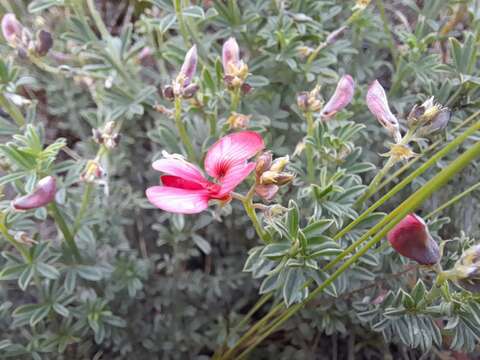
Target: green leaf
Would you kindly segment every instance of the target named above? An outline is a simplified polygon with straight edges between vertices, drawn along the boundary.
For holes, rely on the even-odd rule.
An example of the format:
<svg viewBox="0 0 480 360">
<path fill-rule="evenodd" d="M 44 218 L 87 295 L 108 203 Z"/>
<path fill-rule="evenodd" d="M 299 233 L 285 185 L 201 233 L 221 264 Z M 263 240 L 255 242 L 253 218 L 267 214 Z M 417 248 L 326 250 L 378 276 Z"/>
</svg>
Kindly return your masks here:
<svg viewBox="0 0 480 360">
<path fill-rule="evenodd" d="M 247 78 L 247 83 L 252 86 L 252 87 L 257 88 L 269 85 L 270 82 L 268 78 L 261 76 L 251 76 Z"/>
<path fill-rule="evenodd" d="M 60 272 L 54 267 L 50 265 L 45 263 L 40 262 L 36 264 L 36 268 L 40 274 L 47 278 L 54 280 L 58 279 L 60 276 Z"/>
<path fill-rule="evenodd" d="M 103 278 L 103 275 L 101 269 L 95 266 L 92 266 L 82 265 L 77 267 L 77 271 L 78 275 L 84 279 L 92 281 L 98 281 Z"/>
<path fill-rule="evenodd" d="M 305 278 L 302 269 L 298 268 L 292 268 L 288 269 L 285 281 L 282 292 L 284 301 L 287 307 L 294 303 L 296 301 L 300 300 L 303 292 L 303 286 L 305 282 Z"/>
<path fill-rule="evenodd" d="M 333 220 L 329 219 L 321 219 L 312 223 L 307 226 L 302 230 L 305 235 L 307 239 L 321 235 L 333 224 Z"/>
<path fill-rule="evenodd" d="M 292 200 L 290 200 L 289 203 L 289 211 L 287 215 L 288 230 L 291 238 L 294 241 L 297 237 L 298 232 L 299 228 L 299 212 L 297 204 Z"/>
<path fill-rule="evenodd" d="M 288 254 L 292 245 L 288 242 L 281 242 L 283 243 L 279 243 L 269 244 L 265 246 L 261 253 L 261 256 L 264 257 L 275 260 L 276 259 L 280 257 L 282 257 Z"/>
<path fill-rule="evenodd" d="M 209 242 L 202 237 L 196 234 L 192 234 L 192 239 L 194 242 L 200 249 L 204 254 L 210 254 L 211 250 L 211 246 Z"/>
<path fill-rule="evenodd" d="M 19 286 L 24 292 L 28 286 L 34 275 L 34 267 L 32 266 L 28 266 L 22 273 L 19 278 L 18 281 Z"/>
</svg>

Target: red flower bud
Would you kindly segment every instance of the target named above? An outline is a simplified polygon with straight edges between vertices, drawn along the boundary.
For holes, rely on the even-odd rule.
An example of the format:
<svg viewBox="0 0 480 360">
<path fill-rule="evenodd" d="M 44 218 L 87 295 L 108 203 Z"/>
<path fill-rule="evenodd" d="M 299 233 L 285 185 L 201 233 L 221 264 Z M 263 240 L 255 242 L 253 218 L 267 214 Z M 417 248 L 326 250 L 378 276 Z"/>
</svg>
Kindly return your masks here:
<svg viewBox="0 0 480 360">
<path fill-rule="evenodd" d="M 54 200 L 56 192 L 56 179 L 52 176 L 47 176 L 39 181 L 34 191 L 30 194 L 17 198 L 12 201 L 12 206 L 17 210 L 26 210 L 35 209 L 46 205 Z"/>
<path fill-rule="evenodd" d="M 414 260 L 423 265 L 432 265 L 437 263 L 440 259 L 440 253 L 438 245 L 431 236 L 425 223 L 422 218 L 421 218 L 413 213 L 408 215 L 402 220 L 388 233 L 387 237 L 393 248 L 401 255 Z"/>
</svg>

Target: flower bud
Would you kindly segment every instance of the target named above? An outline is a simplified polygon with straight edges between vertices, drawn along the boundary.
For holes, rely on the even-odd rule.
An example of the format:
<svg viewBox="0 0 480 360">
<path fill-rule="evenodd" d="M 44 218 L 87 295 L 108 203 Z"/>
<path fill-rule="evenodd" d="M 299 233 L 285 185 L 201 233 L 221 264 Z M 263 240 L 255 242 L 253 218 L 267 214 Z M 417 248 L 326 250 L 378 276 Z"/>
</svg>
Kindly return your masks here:
<svg viewBox="0 0 480 360">
<path fill-rule="evenodd" d="M 308 92 L 302 92 L 297 95 L 297 104 L 300 109 L 304 112 L 314 112 L 318 111 L 322 108 L 323 102 L 319 97 L 320 86 L 316 85 L 315 88 Z"/>
<path fill-rule="evenodd" d="M 345 107 L 350 103 L 353 97 L 355 84 L 353 78 L 349 75 L 344 75 L 338 83 L 333 95 L 327 103 L 322 109 L 321 116 L 327 119 L 330 118 Z"/>
<path fill-rule="evenodd" d="M 196 45 L 194 45 L 187 53 L 183 64 L 180 70 L 180 74 L 183 78 L 183 87 L 187 87 L 191 82 L 196 71 L 197 63 L 198 59 Z"/>
<path fill-rule="evenodd" d="M 446 273 L 453 272 L 454 276 L 452 278 L 457 281 L 458 285 L 459 285 L 469 291 L 477 293 L 480 292 L 480 244 L 477 244 L 464 252 L 460 258 L 456 263 L 452 271 L 449 271 Z"/>
<path fill-rule="evenodd" d="M 256 194 L 262 198 L 267 201 L 270 201 L 277 193 L 279 189 L 280 188 L 276 185 L 270 184 L 272 185 L 256 185 L 255 190 Z"/>
<path fill-rule="evenodd" d="M 367 93 L 366 98 L 366 102 L 368 107 L 371 112 L 377 119 L 384 128 L 388 130 L 391 135 L 395 140 L 397 142 L 401 140 L 401 135 L 399 129 L 399 124 L 397 118 L 393 114 L 390 109 L 385 91 L 379 82 L 376 79 L 370 86 Z"/>
<path fill-rule="evenodd" d="M 35 47 L 35 51 L 38 56 L 45 56 L 52 47 L 53 45 L 53 40 L 52 35 L 48 32 L 44 30 L 40 30 L 37 34 L 36 38 Z"/>
<path fill-rule="evenodd" d="M 191 84 L 189 85 L 183 89 L 183 92 L 182 97 L 185 99 L 189 99 L 193 97 L 195 95 L 199 88 L 199 85 L 195 84 Z"/>
<path fill-rule="evenodd" d="M 257 161 L 256 163 L 255 172 L 258 179 L 265 171 L 269 170 L 272 163 L 272 159 L 273 157 L 272 152 L 268 151 L 266 151 L 259 156 Z"/>
<path fill-rule="evenodd" d="M 409 126 L 421 126 L 418 130 L 418 135 L 427 135 L 435 131 L 440 130 L 446 127 L 451 117 L 451 111 L 447 107 L 443 107 L 441 104 L 434 102 L 434 98 L 432 97 L 420 105 L 415 105 L 412 109 L 408 117 L 407 122 Z"/>
<path fill-rule="evenodd" d="M 19 210 L 27 210 L 39 208 L 44 206 L 53 201 L 55 197 L 56 191 L 56 179 L 52 176 L 48 176 L 41 179 L 32 193 L 15 199 L 11 202 L 14 209 Z"/>
<path fill-rule="evenodd" d="M 236 42 L 235 38 L 231 37 L 223 44 L 222 53 L 222 62 L 224 73 L 225 75 L 230 74 L 232 68 L 238 68 L 240 60 L 240 55 L 238 43 Z"/>
<path fill-rule="evenodd" d="M 397 253 L 416 261 L 422 265 L 433 265 L 439 262 L 441 256 L 438 244 L 435 241 L 431 236 L 425 223 L 422 218 L 421 218 L 413 213 L 408 215 L 395 226 L 387 235 L 388 240 Z"/>
<path fill-rule="evenodd" d="M 173 87 L 170 85 L 168 85 L 164 87 L 163 92 L 164 97 L 168 100 L 173 101 L 175 97 L 174 90 L 173 92 Z"/>
<path fill-rule="evenodd" d="M 234 112 L 228 117 L 227 122 L 229 125 L 230 129 L 244 129 L 248 127 L 251 117 L 251 115 L 245 115 Z"/>
<path fill-rule="evenodd" d="M 88 161 L 84 170 L 80 176 L 80 180 L 87 182 L 93 182 L 101 178 L 105 173 L 104 169 L 101 166 L 98 161 L 94 160 L 88 160 Z"/>
<path fill-rule="evenodd" d="M 11 13 L 6 13 L 2 18 L 1 27 L 3 36 L 8 43 L 12 46 L 16 46 L 19 41 L 21 41 L 22 32 L 23 28 L 22 24 L 16 18 L 15 14 Z"/>
<path fill-rule="evenodd" d="M 294 175 L 290 173 L 282 172 L 277 175 L 275 179 L 275 183 L 280 186 L 286 185 L 293 181 L 294 177 L 295 177 Z"/>
<path fill-rule="evenodd" d="M 268 185 L 275 184 L 280 186 L 285 185 L 289 183 L 294 179 L 294 175 L 285 172 L 279 173 L 275 171 L 269 171 L 271 170 L 267 171 L 266 171 L 261 175 L 260 180 L 260 184 L 263 185 Z"/>
<path fill-rule="evenodd" d="M 271 171 L 279 172 L 283 171 L 286 166 L 289 162 L 289 156 L 287 155 L 288 156 L 281 157 L 274 160 L 270 168 Z"/>
</svg>

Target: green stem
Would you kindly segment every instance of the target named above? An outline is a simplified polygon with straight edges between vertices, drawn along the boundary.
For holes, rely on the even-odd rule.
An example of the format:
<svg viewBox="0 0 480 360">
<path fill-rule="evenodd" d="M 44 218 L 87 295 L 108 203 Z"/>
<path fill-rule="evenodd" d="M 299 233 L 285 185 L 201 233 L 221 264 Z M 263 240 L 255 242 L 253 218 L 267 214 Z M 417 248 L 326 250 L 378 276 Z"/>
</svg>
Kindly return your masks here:
<svg viewBox="0 0 480 360">
<path fill-rule="evenodd" d="M 185 24 L 185 20 L 184 20 L 182 7 L 181 0 L 174 0 L 174 4 L 175 12 L 179 25 L 179 29 L 184 41 L 185 44 L 188 48 L 190 45 L 189 38 L 187 29 Z"/>
<path fill-rule="evenodd" d="M 0 94 L 0 107 L 4 109 L 13 119 L 19 127 L 21 127 L 25 125 L 25 119 L 22 113 L 18 108 L 16 105 L 15 105 L 10 101 L 2 94 Z"/>
<path fill-rule="evenodd" d="M 307 141 L 305 145 L 305 150 L 307 162 L 307 179 L 312 182 L 314 181 L 315 177 L 314 154 L 312 145 Z M 314 137 L 314 123 L 313 116 L 312 112 L 309 111 L 305 113 L 305 117 L 307 122 L 307 137 Z"/>
<path fill-rule="evenodd" d="M 80 208 L 75 219 L 72 233 L 72 237 L 74 238 L 80 228 L 81 224 L 81 223 L 88 208 L 92 191 L 93 191 L 93 185 L 91 182 L 87 182 L 85 188 L 83 195 L 82 194 L 82 199 Z"/>
<path fill-rule="evenodd" d="M 302 302 L 291 307 L 282 315 L 260 336 L 245 350 L 235 359 L 242 359 L 261 342 L 298 311 L 307 303 L 313 299 L 334 281 L 372 247 L 383 239 L 386 234 L 400 221 L 407 215 L 423 203 L 432 193 L 436 191 L 480 155 L 480 141 L 479 141 L 434 177 L 397 207 L 393 213 L 395 213 L 394 218 L 387 223 L 381 230 L 356 253 L 344 263 L 327 279 L 319 286 Z"/>
<path fill-rule="evenodd" d="M 425 218 L 430 218 L 432 217 L 446 208 L 450 206 L 458 201 L 473 191 L 474 191 L 480 188 L 480 182 L 478 182 L 467 189 L 461 193 L 457 195 L 443 204 L 427 215 L 426 214 Z"/>
<path fill-rule="evenodd" d="M 269 243 L 269 241 L 266 234 L 263 229 L 260 223 L 256 214 L 255 209 L 253 205 L 252 199 L 247 197 L 246 199 L 242 201 L 242 203 L 244 207 L 247 214 L 252 222 L 257 234 L 263 242 L 268 243 Z"/>
<path fill-rule="evenodd" d="M 394 39 L 391 31 L 390 30 L 388 20 L 385 11 L 384 5 L 382 0 L 376 0 L 377 7 L 378 7 L 383 24 L 384 32 L 387 35 L 388 39 L 388 44 L 395 67 L 397 67 L 398 63 L 397 51 L 395 45 Z"/>
<path fill-rule="evenodd" d="M 20 243 L 10 234 L 6 225 L 5 224 L 5 214 L 1 212 L 0 217 L 0 231 L 8 242 L 12 244 L 23 257 L 26 260 L 30 261 L 30 258 L 28 250 L 24 245 Z"/>
<path fill-rule="evenodd" d="M 237 112 L 240 102 L 240 97 L 241 99 L 240 93 L 241 89 L 238 87 L 231 91 L 230 90 L 231 98 L 231 112 Z"/>
<path fill-rule="evenodd" d="M 189 137 L 185 126 L 181 116 L 182 109 L 181 108 L 181 98 L 175 98 L 175 121 L 180 137 L 185 148 L 190 161 L 196 162 L 196 157 L 194 149 Z"/>
<path fill-rule="evenodd" d="M 62 215 L 55 202 L 52 202 L 47 206 L 50 211 L 51 215 L 54 219 L 57 225 L 62 233 L 67 244 L 77 260 L 81 262 L 81 256 L 78 248 L 74 240 L 73 236 L 68 227 Z"/>
<path fill-rule="evenodd" d="M 271 294 L 273 293 L 269 293 L 262 296 L 242 319 L 235 327 L 235 330 L 238 330 L 248 323 L 249 319 L 263 306 L 266 302 L 270 300 L 273 295 Z"/>
</svg>

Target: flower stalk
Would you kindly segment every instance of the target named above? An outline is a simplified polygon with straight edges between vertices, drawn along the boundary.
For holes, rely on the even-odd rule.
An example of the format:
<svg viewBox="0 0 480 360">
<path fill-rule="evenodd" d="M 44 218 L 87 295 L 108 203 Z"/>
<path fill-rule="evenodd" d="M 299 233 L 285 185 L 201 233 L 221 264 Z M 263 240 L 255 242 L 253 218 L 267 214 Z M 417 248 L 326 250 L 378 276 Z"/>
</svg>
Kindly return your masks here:
<svg viewBox="0 0 480 360">
<path fill-rule="evenodd" d="M 181 98 L 175 98 L 175 122 L 182 142 L 186 150 L 189 160 L 193 162 L 197 162 L 197 161 L 194 149 L 189 137 L 184 123 L 181 117 L 182 110 L 181 107 Z"/>
<path fill-rule="evenodd" d="M 51 202 L 47 207 L 52 217 L 54 218 L 55 222 L 62 233 L 67 244 L 77 261 L 81 261 L 81 256 L 78 248 L 76 244 L 73 236 L 60 211 L 56 203 L 57 202 Z"/>
</svg>

